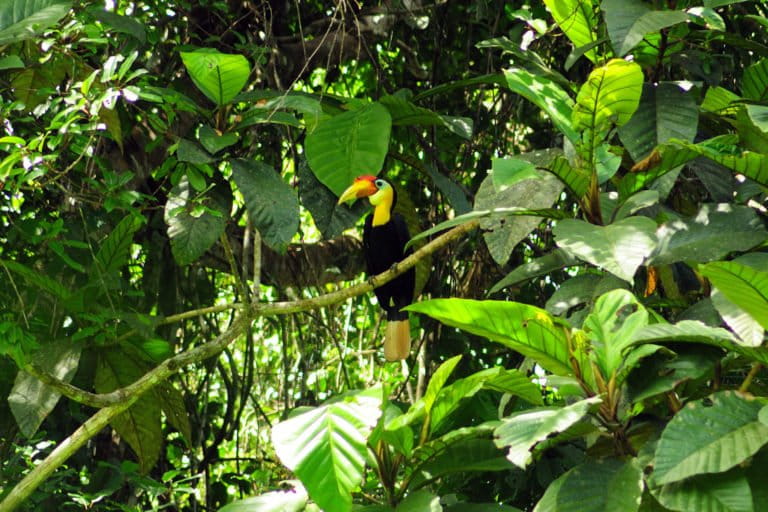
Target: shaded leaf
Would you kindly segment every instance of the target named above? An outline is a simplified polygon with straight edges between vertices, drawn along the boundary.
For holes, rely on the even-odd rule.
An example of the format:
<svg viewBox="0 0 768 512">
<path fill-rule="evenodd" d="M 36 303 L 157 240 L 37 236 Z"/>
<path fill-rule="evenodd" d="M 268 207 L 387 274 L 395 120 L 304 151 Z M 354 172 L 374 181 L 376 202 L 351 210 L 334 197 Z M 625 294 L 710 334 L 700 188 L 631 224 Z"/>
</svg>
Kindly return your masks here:
<svg viewBox="0 0 768 512">
<path fill-rule="evenodd" d="M 551 484 L 534 509 L 534 512 L 594 512 L 621 511 L 633 512 L 638 510 L 644 485 L 642 469 L 633 458 L 625 461 L 612 458 L 586 462 L 570 470 Z"/>
<path fill-rule="evenodd" d="M 486 177 L 478 189 L 475 200 L 475 210 L 488 210 L 510 206 L 528 208 L 532 210 L 550 208 L 559 197 L 563 187 L 561 182 L 550 174 L 534 170 L 534 176 L 530 179 L 519 181 L 500 190 L 494 186 L 493 176 Z M 533 230 L 541 221 L 541 217 L 494 217 L 481 220 L 481 228 L 485 230 L 483 234 L 490 253 L 496 262 L 503 265 L 507 262 L 515 246 Z"/>
<path fill-rule="evenodd" d="M 7 399 L 19 429 L 26 437 L 31 438 L 44 420 L 57 404 L 61 394 L 52 388 L 44 384 L 36 378 L 20 370 L 17 375 L 12 389 Z M 46 346 L 34 354 L 31 362 L 37 364 L 41 370 L 65 382 L 70 382 L 78 369 L 81 351 L 81 347 L 62 340 Z"/>
<path fill-rule="evenodd" d="M 126 441 L 138 457 L 141 473 L 147 473 L 154 466 L 159 457 L 163 438 L 161 428 L 159 400 L 153 390 L 140 397 L 127 411 L 115 417 L 110 423 L 122 439 Z M 126 386 L 136 381 L 144 374 L 147 369 L 140 365 L 124 352 L 113 348 L 99 351 L 94 380 L 94 387 L 98 393 L 107 393 Z"/>
<path fill-rule="evenodd" d="M 733 512 L 753 512 L 752 493 L 748 482 L 740 468 L 725 473 L 717 474 L 699 475 L 686 480 L 658 487 L 651 487 L 651 491 L 663 506 L 673 510 L 684 511 Z"/>
<path fill-rule="evenodd" d="M 259 496 L 252 497 L 232 502 L 219 509 L 218 512 L 303 512 L 306 508 L 308 497 L 306 492 L 300 485 L 296 489 L 288 491 L 276 491 L 265 493 Z"/>
<path fill-rule="evenodd" d="M 239 138 L 237 134 L 233 133 L 228 133 L 220 134 L 212 128 L 208 126 L 202 126 L 199 131 L 199 139 L 205 150 L 212 154 L 214 154 L 238 142 Z"/>
<path fill-rule="evenodd" d="M 760 101 L 768 100 L 768 58 L 764 58 L 748 67 L 744 72 L 742 79 L 742 95 L 746 98 L 751 100 Z"/>
<path fill-rule="evenodd" d="M 130 256 L 130 250 L 133 243 L 133 236 L 144 223 L 144 218 L 140 216 L 130 215 L 121 220 L 118 224 L 100 245 L 95 257 L 95 261 L 100 272 L 104 274 L 114 274 L 128 264 Z"/>
<path fill-rule="evenodd" d="M 598 39 L 596 30 L 598 22 L 595 7 L 592 0 L 543 0 L 560 28 L 577 48 L 582 47 L 594 42 Z M 591 62 L 597 62 L 599 56 L 596 50 L 592 49 L 584 53 Z"/>
<path fill-rule="evenodd" d="M 203 197 L 198 199 L 186 176 L 180 179 L 179 184 L 172 189 L 165 207 L 165 221 L 168 226 L 168 235 L 171 240 L 171 246 L 174 257 L 179 264 L 185 265 L 197 260 L 201 256 L 216 242 L 224 231 L 231 206 L 231 193 L 222 186 L 217 185 Z"/>
<path fill-rule="evenodd" d="M 299 221 L 299 208 L 298 199 L 294 190 L 286 183 L 282 179 L 276 171 L 264 163 L 254 160 L 236 159 L 231 162 L 233 178 L 244 198 L 251 219 L 254 225 L 259 231 L 265 243 L 275 250 L 284 251 L 298 229 Z"/>
<path fill-rule="evenodd" d="M 670 220 L 659 227 L 656 233 L 658 245 L 650 257 L 650 263 L 655 265 L 670 264 L 678 261 L 705 262 L 721 259 L 731 252 L 747 250 L 768 239 L 768 233 L 753 208 L 727 203 L 719 204 L 703 204 L 695 216 L 685 219 Z"/>
<path fill-rule="evenodd" d="M 146 42 L 146 31 L 144 26 L 133 18 L 127 16 L 123 16 L 96 6 L 90 6 L 85 11 L 99 21 L 118 32 L 130 35 L 142 43 Z"/>
<path fill-rule="evenodd" d="M 489 294 L 494 293 L 508 286 L 512 286 L 537 276 L 543 275 L 568 266 L 578 265 L 580 262 L 570 253 L 563 249 L 557 248 L 541 257 L 537 258 L 517 267 L 498 282 L 490 289 Z"/>
</svg>

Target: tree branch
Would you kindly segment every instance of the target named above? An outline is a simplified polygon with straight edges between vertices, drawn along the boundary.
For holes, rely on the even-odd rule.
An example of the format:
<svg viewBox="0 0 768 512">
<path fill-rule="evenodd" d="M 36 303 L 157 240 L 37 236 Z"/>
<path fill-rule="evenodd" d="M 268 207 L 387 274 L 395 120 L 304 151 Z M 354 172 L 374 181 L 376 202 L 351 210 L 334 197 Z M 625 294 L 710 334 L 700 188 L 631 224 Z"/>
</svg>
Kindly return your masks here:
<svg viewBox="0 0 768 512">
<path fill-rule="evenodd" d="M 40 378 L 37 374 L 45 374 L 32 367 L 33 375 L 71 399 L 90 405 L 107 405 L 92 416 L 17 484 L 0 504 L 0 512 L 10 512 L 27 499 L 31 493 L 88 440 L 94 436 L 116 416 L 128 409 L 140 396 L 184 367 L 216 355 L 243 333 L 255 318 L 292 313 L 325 307 L 364 294 L 404 273 L 422 259 L 435 252 L 478 226 L 479 221 L 475 220 L 454 228 L 422 247 L 387 271 L 372 277 L 365 282 L 311 299 L 265 304 L 254 304 L 242 310 L 227 330 L 212 341 L 163 361 L 132 384 L 109 393 L 95 394 L 84 391 L 49 375 Z"/>
</svg>

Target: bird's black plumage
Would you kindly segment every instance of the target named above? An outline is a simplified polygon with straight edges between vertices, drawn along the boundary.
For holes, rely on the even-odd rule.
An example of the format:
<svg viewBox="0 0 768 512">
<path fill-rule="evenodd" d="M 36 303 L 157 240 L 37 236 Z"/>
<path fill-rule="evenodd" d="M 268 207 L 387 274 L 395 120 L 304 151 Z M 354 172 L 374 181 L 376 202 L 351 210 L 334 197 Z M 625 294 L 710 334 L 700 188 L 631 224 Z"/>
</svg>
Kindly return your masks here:
<svg viewBox="0 0 768 512">
<path fill-rule="evenodd" d="M 364 224 L 363 239 L 363 245 L 368 275 L 373 276 L 387 270 L 412 252 L 412 248 L 404 249 L 406 244 L 410 238 L 408 229 L 403 217 L 397 213 L 392 213 L 389 221 L 380 226 L 372 226 L 373 214 L 367 217 Z M 387 312 L 387 320 L 407 320 L 408 314 L 400 309 L 410 304 L 413 299 L 415 284 L 415 269 L 411 268 L 403 274 L 374 290 L 381 307 Z"/>
</svg>

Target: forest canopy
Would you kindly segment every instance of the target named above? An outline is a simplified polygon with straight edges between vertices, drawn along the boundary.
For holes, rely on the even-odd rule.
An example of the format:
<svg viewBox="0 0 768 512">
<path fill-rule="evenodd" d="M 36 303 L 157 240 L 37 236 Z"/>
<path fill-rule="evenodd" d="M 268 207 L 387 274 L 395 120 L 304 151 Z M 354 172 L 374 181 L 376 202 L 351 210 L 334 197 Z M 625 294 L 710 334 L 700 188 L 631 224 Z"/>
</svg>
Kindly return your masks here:
<svg viewBox="0 0 768 512">
<path fill-rule="evenodd" d="M 754 512 L 768 504 L 768 348 L 768 5 L 736 0 L 352 1 L 3 0 L 0 4 L 0 332 L 0 510 L 357 511 Z M 393 190 L 395 217 L 408 226 L 408 257 L 383 272 L 370 276 L 370 244 L 361 241 L 370 200 L 341 205 L 339 199 L 361 174 Z M 373 290 L 413 271 L 416 298 L 406 310 L 412 347 L 403 361 L 388 362 L 381 348 L 388 322 Z"/>
</svg>

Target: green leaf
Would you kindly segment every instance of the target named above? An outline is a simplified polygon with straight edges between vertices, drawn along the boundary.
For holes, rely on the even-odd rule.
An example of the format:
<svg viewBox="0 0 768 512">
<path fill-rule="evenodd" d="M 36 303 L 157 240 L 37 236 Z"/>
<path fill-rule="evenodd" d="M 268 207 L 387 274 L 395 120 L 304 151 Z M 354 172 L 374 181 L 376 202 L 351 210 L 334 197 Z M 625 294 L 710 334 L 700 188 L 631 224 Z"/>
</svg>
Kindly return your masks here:
<svg viewBox="0 0 768 512">
<path fill-rule="evenodd" d="M 196 143 L 192 141 L 183 138 L 179 140 L 177 152 L 177 159 L 181 162 L 187 162 L 199 165 L 210 163 L 217 160 Z"/>
<path fill-rule="evenodd" d="M 661 504 L 669 509 L 683 511 L 734 512 L 753 512 L 753 502 L 752 491 L 741 469 L 735 469 L 726 473 L 718 474 L 700 475 L 683 481 L 670 484 L 657 488 L 652 487 L 651 491 Z"/>
<path fill-rule="evenodd" d="M 242 55 L 224 54 L 212 49 L 200 49 L 190 52 L 180 52 L 182 61 L 196 86 L 212 101 L 219 107 L 228 104 L 244 87 L 250 74 L 250 66 L 246 58 Z"/>
<path fill-rule="evenodd" d="M 572 308 L 590 301 L 593 299 L 595 290 L 602 277 L 594 274 L 581 274 L 564 281 L 546 302 L 545 309 L 554 315 L 561 316 Z"/>
<path fill-rule="evenodd" d="M 21 276 L 29 283 L 37 288 L 44 291 L 65 302 L 70 296 L 69 291 L 59 282 L 40 272 L 14 261 L 0 260 L 0 264 L 10 271 Z"/>
<path fill-rule="evenodd" d="M 144 218 L 136 215 L 129 215 L 121 220 L 100 245 L 95 257 L 95 262 L 99 271 L 105 275 L 110 275 L 116 273 L 128 264 L 131 255 L 130 250 L 133 243 L 133 236 L 144 223 Z"/>
<path fill-rule="evenodd" d="M 180 433 L 190 447 L 193 440 L 189 413 L 187 411 L 182 393 L 175 388 L 171 382 L 166 381 L 156 387 L 155 390 L 162 410 L 169 423 Z"/>
<path fill-rule="evenodd" d="M 500 191 L 521 181 L 537 178 L 536 166 L 532 163 L 523 159 L 514 157 L 506 157 L 504 158 L 492 158 L 492 178 L 494 187 Z"/>
<path fill-rule="evenodd" d="M 606 131 L 613 124 L 620 126 L 624 125 L 630 119 L 637 109 L 641 96 L 643 80 L 643 74 L 639 65 L 634 62 L 630 62 L 619 59 L 612 59 L 604 66 L 597 68 L 591 72 L 586 83 L 580 88 L 572 114 L 572 122 L 575 130 L 586 130 L 595 134 Z"/>
<path fill-rule="evenodd" d="M 472 220 L 490 217 L 529 216 L 537 216 L 546 218 L 559 219 L 566 218 L 567 214 L 559 210 L 552 208 L 538 209 L 534 210 L 513 206 L 482 210 L 478 210 L 467 213 L 442 222 L 412 237 L 407 246 L 411 245 L 417 241 L 452 227 L 464 224 Z"/>
<path fill-rule="evenodd" d="M 625 218 L 639 210 L 653 205 L 659 202 L 659 192 L 655 190 L 643 190 L 626 198 L 614 212 L 612 216 L 614 222 Z"/>
<path fill-rule="evenodd" d="M 589 185 L 590 175 L 583 170 L 572 167 L 566 158 L 561 156 L 556 158 L 547 169 L 565 183 L 579 199 L 585 196 Z"/>
<path fill-rule="evenodd" d="M 607 226 L 596 226 L 583 221 L 570 219 L 559 221 L 553 230 L 558 246 L 568 251 L 583 260 L 605 269 L 620 278 L 632 283 L 635 272 L 656 246 L 656 222 L 646 217 L 629 217 Z"/>
<path fill-rule="evenodd" d="M 625 460 L 611 458 L 610 459 L 590 460 L 570 470 L 550 485 L 534 509 L 534 512 L 606 512 L 611 511 L 634 512 L 638 510 L 644 485 L 642 468 L 634 459 Z"/>
<path fill-rule="evenodd" d="M 295 192 L 289 185 L 285 183 L 277 172 L 269 166 L 261 162 L 253 160 L 238 159 L 232 161 L 232 176 L 244 198 L 251 219 L 254 225 L 259 231 L 265 243 L 275 250 L 284 252 L 297 230 L 299 223 L 299 208 L 298 199 Z"/>
<path fill-rule="evenodd" d="M 618 373 L 623 364 L 627 364 L 629 360 L 625 351 L 631 346 L 633 335 L 649 323 L 649 314 L 631 292 L 621 289 L 608 292 L 598 298 L 592 311 L 584 320 L 583 329 L 587 332 L 592 340 L 592 347 L 594 358 L 606 378 L 611 378 Z M 622 383 L 622 378 L 617 378 L 617 385 Z"/>
<path fill-rule="evenodd" d="M 539 258 L 534 259 L 522 265 L 518 266 L 492 287 L 488 293 L 492 294 L 506 287 L 511 286 L 544 274 L 570 266 L 578 265 L 579 261 L 567 251 L 563 249 L 556 248 L 547 254 Z"/>
<path fill-rule="evenodd" d="M 486 177 L 477 191 L 475 201 L 475 210 L 489 210 L 511 206 L 528 208 L 532 210 L 550 208 L 558 199 L 563 187 L 561 182 L 550 174 L 534 170 L 534 176 L 530 179 L 518 182 L 501 190 L 497 189 L 494 185 L 492 176 Z M 482 219 L 480 225 L 484 231 L 484 237 L 490 253 L 496 262 L 502 265 L 506 263 L 516 245 L 541 223 L 541 217 L 497 217 Z"/>
<path fill-rule="evenodd" d="M 178 185 L 172 188 L 165 210 L 165 221 L 168 226 L 168 235 L 171 241 L 171 246 L 174 257 L 181 266 L 194 262 L 208 250 L 219 238 L 224 231 L 231 206 L 231 196 L 228 190 L 219 184 L 201 198 L 197 198 L 186 176 L 183 176 Z"/>
<path fill-rule="evenodd" d="M 673 138 L 688 141 L 692 141 L 697 132 L 698 120 L 698 107 L 691 91 L 684 91 L 679 84 L 668 82 L 663 82 L 656 84 L 644 84 L 638 109 L 627 123 L 619 128 L 619 135 L 625 147 L 635 161 L 645 158 L 656 146 Z"/>
<path fill-rule="evenodd" d="M 613 46 L 619 56 L 623 56 L 633 49 L 648 34 L 657 32 L 664 28 L 689 21 L 689 17 L 685 12 L 672 10 L 652 10 L 639 0 L 624 1 L 620 0 L 603 0 L 602 7 L 606 14 L 605 19 Z"/>
<path fill-rule="evenodd" d="M 750 315 L 723 295 L 717 288 L 713 288 L 710 296 L 712 304 L 722 319 L 733 331 L 740 339 L 744 345 L 752 347 L 758 347 L 764 342 L 765 329 Z"/>
<path fill-rule="evenodd" d="M 768 272 L 759 271 L 751 267 L 734 262 L 714 262 L 699 267 L 699 271 L 706 277 L 732 302 L 752 316 L 764 329 L 768 329 Z"/>
<path fill-rule="evenodd" d="M 153 390 L 140 397 L 127 411 L 115 417 L 110 423 L 115 430 L 128 444 L 138 456 L 141 473 L 147 473 L 154 466 L 159 457 L 163 438 L 161 427 L 159 399 Z M 148 369 L 140 365 L 127 354 L 121 350 L 112 347 L 99 351 L 94 380 L 94 387 L 97 393 L 107 393 L 126 386 L 138 380 Z"/>
<path fill-rule="evenodd" d="M 741 85 L 742 91 L 742 95 L 747 99 L 758 101 L 764 101 L 768 100 L 768 58 L 764 58 L 748 67 L 744 72 Z"/>
<path fill-rule="evenodd" d="M 632 343 L 651 343 L 667 341 L 672 342 L 686 341 L 702 343 L 729 348 L 738 341 L 733 334 L 723 328 L 710 327 L 699 321 L 693 320 L 684 320 L 674 324 L 668 324 L 660 323 L 647 326 L 634 334 L 632 338 Z"/>
<path fill-rule="evenodd" d="M 451 505 L 444 509 L 447 512 L 523 512 L 522 510 L 511 506 L 492 503 L 472 503 L 460 502 L 455 504 Z"/>
<path fill-rule="evenodd" d="M 544 0 L 545 4 L 560 28 L 577 48 L 583 47 L 598 40 L 597 32 L 598 20 L 596 14 L 596 9 L 591 0 Z M 600 58 L 595 48 L 584 53 L 588 59 L 594 63 Z"/>
<path fill-rule="evenodd" d="M 11 410 L 21 433 L 31 439 L 43 421 L 57 404 L 61 395 L 52 388 L 44 384 L 36 378 L 20 370 L 17 375 L 12 389 L 7 399 Z M 79 366 L 81 347 L 63 340 L 59 340 L 38 350 L 33 356 L 31 362 L 37 365 L 43 371 L 62 381 L 70 383 Z"/>
<path fill-rule="evenodd" d="M 272 430 L 272 440 L 277 454 L 281 461 L 300 478 L 311 498 L 323 509 L 329 512 L 347 512 L 351 507 L 351 493 L 361 482 L 367 454 L 366 442 L 381 413 L 381 399 L 359 394 L 315 408 L 275 425 Z"/>
<path fill-rule="evenodd" d="M 729 136 L 720 136 L 697 144 L 693 144 L 674 139 L 657 147 L 652 154 L 655 158 L 654 163 L 647 173 L 630 173 L 627 178 L 631 177 L 637 181 L 638 175 L 649 174 L 655 177 L 660 175 L 699 156 L 703 156 L 747 177 L 752 179 L 763 185 L 768 185 L 768 155 L 749 151 L 742 151 L 740 147 L 733 145 L 734 139 Z M 622 183 L 622 196 L 629 187 Z"/>
<path fill-rule="evenodd" d="M 144 26 L 135 19 L 128 16 L 123 16 L 96 6 L 86 8 L 86 12 L 102 23 L 106 25 L 117 32 L 127 34 L 133 37 L 141 43 L 146 43 L 146 31 Z"/>
<path fill-rule="evenodd" d="M 205 150 L 212 154 L 214 154 L 238 142 L 239 138 L 237 134 L 231 133 L 219 134 L 212 128 L 208 126 L 202 126 L 199 131 L 199 139 Z"/>
<path fill-rule="evenodd" d="M 710 398 L 689 403 L 673 417 L 662 433 L 656 449 L 654 468 L 654 480 L 657 485 L 675 482 L 703 473 L 718 473 L 726 471 L 741 463 L 756 453 L 768 440 L 768 427 L 759 421 L 758 414 L 766 401 L 731 391 L 712 394 Z"/>
<path fill-rule="evenodd" d="M 576 130 L 572 125 L 571 120 L 573 105 L 573 101 L 567 93 L 554 82 L 521 68 L 511 68 L 504 71 L 507 87 L 512 91 L 522 96 L 532 102 L 546 113 L 558 129 L 574 144 L 578 142 L 580 138 Z"/>
<path fill-rule="evenodd" d="M 564 407 L 540 407 L 512 414 L 503 419 L 501 425 L 495 430 L 496 444 L 499 448 L 508 448 L 507 459 L 523 470 L 532 460 L 534 447 L 554 434 L 564 431 L 582 419 L 593 407 L 603 401 L 598 397 L 592 397 Z"/>
<path fill-rule="evenodd" d="M 463 138 L 471 138 L 472 134 L 471 120 L 468 120 L 470 124 L 468 129 L 462 126 L 460 120 L 466 118 L 452 118 L 447 116 L 443 116 L 431 110 L 421 107 L 415 105 L 401 95 L 398 94 L 394 95 L 386 95 L 380 98 L 379 102 L 386 107 L 390 114 L 391 120 L 393 126 L 410 126 L 414 125 L 431 126 L 441 126 L 447 128 Z"/>
<path fill-rule="evenodd" d="M 379 103 L 372 103 L 358 109 L 321 121 L 313 131 L 306 136 L 305 146 L 306 156 L 310 167 L 320 181 L 338 196 L 352 183 L 355 177 L 364 174 L 377 175 L 381 169 L 389 147 L 391 124 L 391 117 L 386 108 Z"/>
<path fill-rule="evenodd" d="M 571 356 L 579 360 L 587 356 L 575 349 L 573 354 L 569 354 L 567 327 L 544 310 L 527 304 L 503 301 L 481 301 L 453 298 L 451 299 L 434 299 L 410 305 L 406 309 L 414 312 L 426 314 L 449 326 L 460 328 L 474 334 L 486 337 L 532 358 L 544 368 L 555 374 L 572 375 Z"/>
<path fill-rule="evenodd" d="M 218 510 L 218 512 L 302 512 L 307 510 L 308 495 L 301 485 L 297 488 L 289 491 L 278 491 L 268 492 L 261 495 L 231 502 Z"/>
<path fill-rule="evenodd" d="M 661 225 L 657 231 L 658 246 L 651 256 L 650 263 L 657 265 L 669 264 L 679 261 L 706 262 L 720 259 L 735 251 L 745 251 L 768 239 L 768 233 L 753 208 L 727 203 L 720 204 L 703 204 L 697 214 L 692 218 L 672 220 Z"/>
<path fill-rule="evenodd" d="M 298 181 L 298 190 L 301 203 L 311 214 L 317 227 L 327 240 L 341 235 L 343 231 L 352 227 L 364 214 L 371 207 L 364 201 L 359 201 L 350 206 L 337 204 L 338 197 L 330 190 L 321 183 L 308 167 L 306 160 L 302 160 L 299 164 L 297 171 Z"/>
<path fill-rule="evenodd" d="M 440 392 L 458 363 L 460 362 L 462 355 L 457 355 L 443 362 L 433 374 L 430 379 L 426 390 L 423 397 L 424 409 L 429 414 Z"/>
<path fill-rule="evenodd" d="M 424 490 L 420 490 L 409 494 L 403 501 L 399 503 L 395 510 L 397 512 L 442 512 L 443 509 L 440 503 L 440 497 Z"/>
<path fill-rule="evenodd" d="M 21 58 L 17 55 L 9 55 L 0 58 L 0 70 L 15 69 L 24 69 L 25 65 Z"/>
<path fill-rule="evenodd" d="M 0 45 L 5 45 L 34 37 L 57 22 L 69 12 L 71 7 L 71 1 L 55 0 L 5 0 L 0 6 Z"/>
<path fill-rule="evenodd" d="M 768 107 L 760 105 L 747 104 L 746 107 L 747 114 L 749 118 L 756 127 L 764 133 L 768 132 Z"/>
<path fill-rule="evenodd" d="M 453 430 L 441 437 L 423 444 L 414 452 L 413 463 L 415 463 L 414 474 L 410 482 L 410 488 L 417 488 L 443 477 L 458 473 L 498 471 L 510 471 L 513 467 L 500 449 L 496 447 L 490 437 L 492 430 L 487 424 L 482 424 L 476 427 L 470 427 Z"/>
</svg>

